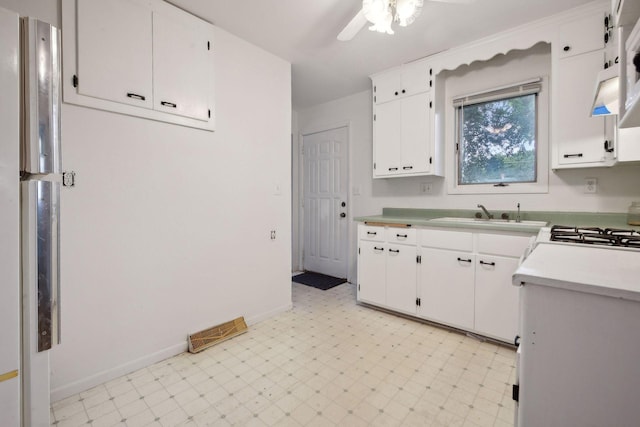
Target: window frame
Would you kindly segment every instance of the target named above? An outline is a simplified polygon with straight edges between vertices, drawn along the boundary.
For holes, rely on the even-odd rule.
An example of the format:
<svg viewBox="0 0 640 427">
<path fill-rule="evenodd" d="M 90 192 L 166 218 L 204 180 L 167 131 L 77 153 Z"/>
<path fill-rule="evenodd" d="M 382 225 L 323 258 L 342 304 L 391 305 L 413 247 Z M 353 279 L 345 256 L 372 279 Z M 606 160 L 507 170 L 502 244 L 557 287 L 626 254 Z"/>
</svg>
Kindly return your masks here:
<svg viewBox="0 0 640 427">
<path fill-rule="evenodd" d="M 547 75 L 523 81 L 478 92 L 469 95 L 452 97 L 450 104 L 453 117 L 452 123 L 453 129 L 452 159 L 453 167 L 448 189 L 448 194 L 506 194 L 529 193 L 548 193 L 549 167 L 549 117 L 550 107 L 548 90 L 549 84 Z M 476 183 L 462 184 L 458 182 L 460 174 L 459 153 L 459 144 L 461 135 L 462 123 L 459 119 L 459 109 L 467 101 L 469 105 L 526 95 L 536 93 L 536 137 L 535 182 L 506 182 L 502 185 L 495 183 Z M 515 88 L 525 86 L 532 83 L 539 85 L 538 89 L 527 92 L 518 92 Z"/>
</svg>

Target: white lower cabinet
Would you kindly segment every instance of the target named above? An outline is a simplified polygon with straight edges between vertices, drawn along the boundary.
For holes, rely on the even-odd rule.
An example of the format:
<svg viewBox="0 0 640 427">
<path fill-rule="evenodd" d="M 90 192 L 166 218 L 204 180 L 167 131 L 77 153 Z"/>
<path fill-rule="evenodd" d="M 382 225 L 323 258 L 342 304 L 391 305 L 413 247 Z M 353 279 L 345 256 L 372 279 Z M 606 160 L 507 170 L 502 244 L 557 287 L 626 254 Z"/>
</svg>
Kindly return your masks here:
<svg viewBox="0 0 640 427">
<path fill-rule="evenodd" d="M 358 271 L 358 299 L 368 303 L 386 305 L 386 254 L 384 242 L 366 241 L 361 241 L 359 246 Z"/>
<path fill-rule="evenodd" d="M 387 295 L 386 304 L 394 309 L 405 313 L 416 314 L 416 296 L 417 274 L 416 247 L 410 245 L 388 244 L 386 263 L 386 279 Z"/>
<path fill-rule="evenodd" d="M 475 322 L 474 329 L 482 334 L 512 342 L 517 332 L 519 300 L 519 288 L 512 285 L 511 278 L 518 265 L 518 258 L 491 256 L 479 254 L 477 258 L 475 284 Z"/>
<path fill-rule="evenodd" d="M 401 229 L 390 227 L 373 227 L 361 224 L 359 228 L 358 289 L 358 300 L 364 302 L 479 334 L 507 342 L 513 342 L 517 329 L 519 310 L 519 288 L 512 286 L 511 277 L 517 268 L 519 257 L 528 245 L 531 235 L 521 233 L 483 232 L 471 230 L 451 230 L 439 228 Z"/>
<path fill-rule="evenodd" d="M 358 234 L 360 238 L 359 244 L 358 267 L 358 300 L 409 314 L 416 314 L 417 259 L 416 236 L 416 230 L 391 227 L 375 227 L 360 225 Z"/>
<path fill-rule="evenodd" d="M 423 317 L 457 327 L 465 329 L 474 329 L 474 275 L 475 255 L 465 252 L 428 248 L 422 248 L 421 253 L 420 276 L 420 300 L 419 315 Z"/>
</svg>

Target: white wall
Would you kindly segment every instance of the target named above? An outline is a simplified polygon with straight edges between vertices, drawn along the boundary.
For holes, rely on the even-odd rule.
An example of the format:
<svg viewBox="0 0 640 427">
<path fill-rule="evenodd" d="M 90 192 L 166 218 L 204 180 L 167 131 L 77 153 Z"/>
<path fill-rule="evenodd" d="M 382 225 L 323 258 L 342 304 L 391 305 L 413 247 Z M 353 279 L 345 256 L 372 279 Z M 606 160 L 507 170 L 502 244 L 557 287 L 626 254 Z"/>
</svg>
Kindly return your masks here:
<svg viewBox="0 0 640 427">
<path fill-rule="evenodd" d="M 62 344 L 51 351 L 53 400 L 185 350 L 188 334 L 243 315 L 250 323 L 291 307 L 291 142 L 291 103 L 290 64 L 222 30 L 216 30 L 216 94 L 217 128 L 214 133 L 64 104 L 62 112 L 63 169 L 76 171 L 77 187 L 62 190 Z M 51 5 L 58 2 L 0 0 L 0 4 L 24 14 L 41 11 L 41 18 L 54 22 Z M 277 230 L 277 240 L 270 241 L 270 230 Z M 278 184 L 282 194 L 275 195 Z"/>
<path fill-rule="evenodd" d="M 310 128 L 316 129 L 323 126 L 331 127 L 332 123 L 351 122 L 350 160 L 351 199 L 352 217 L 381 214 L 383 207 L 435 209 L 474 209 L 478 203 L 484 204 L 491 210 L 513 210 L 519 201 L 524 211 L 626 212 L 631 201 L 640 200 L 640 165 L 618 165 L 612 168 L 601 168 L 549 171 L 549 192 L 545 194 L 483 195 L 447 195 L 447 178 L 418 177 L 382 179 L 372 180 L 372 115 L 371 92 L 367 91 L 354 95 L 298 111 L 298 125 L 301 133 Z M 469 89 L 462 79 L 472 80 L 486 64 L 476 63 L 462 73 L 457 74 L 448 87 L 447 97 L 460 94 L 453 92 Z M 352 222 L 350 233 L 351 254 L 349 279 L 355 279 L 355 252 L 356 238 L 355 227 Z M 598 194 L 584 194 L 584 180 L 588 177 L 598 178 Z M 495 62 L 502 66 L 489 69 L 488 74 L 504 73 L 511 79 L 511 74 L 500 67 L 512 67 L 504 58 L 496 58 Z M 453 162 L 453 138 L 447 138 L 447 162 Z M 421 182 L 433 182 L 432 194 L 420 194 Z M 538 52 L 533 67 L 540 68 L 547 59 Z M 528 59 L 516 56 L 517 69 L 526 68 Z M 352 194 L 357 187 L 360 192 L 359 196 Z M 300 205 L 292 214 L 297 215 Z"/>
</svg>

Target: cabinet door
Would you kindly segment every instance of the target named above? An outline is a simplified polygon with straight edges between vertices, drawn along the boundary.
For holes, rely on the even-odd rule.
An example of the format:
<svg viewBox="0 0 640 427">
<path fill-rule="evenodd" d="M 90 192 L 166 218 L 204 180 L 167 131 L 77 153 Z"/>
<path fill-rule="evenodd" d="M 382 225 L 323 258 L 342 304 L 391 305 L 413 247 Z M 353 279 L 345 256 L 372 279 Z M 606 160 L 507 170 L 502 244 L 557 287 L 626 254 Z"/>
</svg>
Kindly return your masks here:
<svg viewBox="0 0 640 427">
<path fill-rule="evenodd" d="M 401 136 L 401 100 L 397 100 L 381 104 L 376 105 L 375 109 L 374 132 L 374 177 L 381 177 L 397 175 L 402 169 L 400 140 Z"/>
<path fill-rule="evenodd" d="M 209 104 L 210 82 L 213 78 L 213 71 L 210 41 L 198 26 L 188 26 L 184 23 L 154 12 L 153 17 L 153 56 L 154 78 L 154 109 L 161 111 L 203 120 L 209 120 Z"/>
<path fill-rule="evenodd" d="M 423 61 L 419 61 L 403 65 L 401 69 L 402 78 L 401 87 L 401 94 L 408 96 L 427 91 L 429 91 L 432 84 L 431 68 L 429 63 Z"/>
<path fill-rule="evenodd" d="M 132 0 L 77 0 L 77 45 L 78 93 L 89 96 L 147 108 L 152 108 L 152 13 L 148 8 Z"/>
<path fill-rule="evenodd" d="M 392 244 L 387 244 L 386 299 L 386 304 L 389 308 L 403 312 L 412 314 L 416 313 L 417 255 L 416 246 Z"/>
<path fill-rule="evenodd" d="M 360 250 L 358 262 L 358 300 L 371 303 L 384 305 L 386 302 L 386 247 L 383 243 L 367 241 L 360 241 L 359 250 Z"/>
<path fill-rule="evenodd" d="M 396 99 L 401 95 L 401 79 L 402 77 L 400 68 L 395 68 L 378 75 L 373 78 L 374 94 L 374 103 L 380 104 Z"/>
<path fill-rule="evenodd" d="M 475 330 L 483 334 L 509 342 L 513 342 L 518 329 L 519 303 L 519 288 L 512 285 L 512 276 L 518 265 L 518 259 L 504 257 L 490 256 L 479 254 L 477 258 L 475 286 Z"/>
<path fill-rule="evenodd" d="M 607 157 L 604 149 L 605 135 L 605 117 L 590 117 L 591 108 L 593 100 L 593 87 L 598 73 L 603 67 L 604 55 L 600 50 L 589 53 L 559 60 L 556 88 L 558 92 L 555 96 L 555 110 L 552 115 L 554 133 L 553 137 L 557 152 L 557 166 L 590 163 L 603 163 Z"/>
<path fill-rule="evenodd" d="M 401 158 L 400 173 L 409 173 L 430 172 L 430 144 L 431 140 L 430 135 L 431 131 L 430 112 L 429 103 L 431 95 L 427 92 L 408 97 L 401 100 L 402 105 L 401 112 Z"/>
<path fill-rule="evenodd" d="M 419 309 L 420 316 L 461 328 L 472 329 L 474 324 L 474 281 L 475 255 L 469 253 L 427 248 L 422 248 L 422 260 L 420 266 L 420 293 L 421 305 Z"/>
<path fill-rule="evenodd" d="M 592 51 L 601 49 L 605 47 L 604 38 L 604 13 L 596 12 L 586 17 L 560 25 L 559 30 L 559 43 L 557 44 L 559 57 L 563 58 L 573 56 Z"/>
</svg>

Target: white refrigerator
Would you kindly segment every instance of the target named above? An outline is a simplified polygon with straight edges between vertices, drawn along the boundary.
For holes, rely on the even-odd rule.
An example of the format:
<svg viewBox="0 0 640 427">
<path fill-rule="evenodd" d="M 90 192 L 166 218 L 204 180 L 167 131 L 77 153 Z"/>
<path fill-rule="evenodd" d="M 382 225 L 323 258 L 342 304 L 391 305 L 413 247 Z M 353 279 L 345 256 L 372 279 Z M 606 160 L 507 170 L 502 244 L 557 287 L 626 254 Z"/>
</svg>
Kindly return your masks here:
<svg viewBox="0 0 640 427">
<path fill-rule="evenodd" d="M 0 426 L 49 426 L 50 384 L 49 352 L 54 344 L 58 344 L 60 335 L 59 272 L 59 216 L 61 177 L 60 126 L 60 31 L 49 24 L 29 18 L 19 18 L 17 14 L 0 8 L 0 86 L 2 97 L 0 108 L 0 262 L 3 280 L 0 292 Z"/>
</svg>

